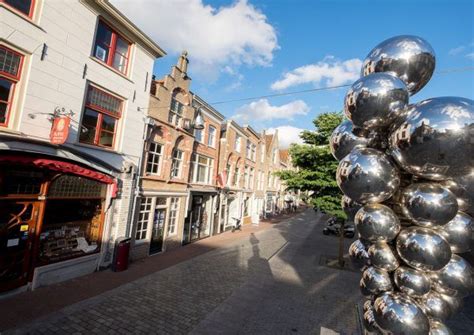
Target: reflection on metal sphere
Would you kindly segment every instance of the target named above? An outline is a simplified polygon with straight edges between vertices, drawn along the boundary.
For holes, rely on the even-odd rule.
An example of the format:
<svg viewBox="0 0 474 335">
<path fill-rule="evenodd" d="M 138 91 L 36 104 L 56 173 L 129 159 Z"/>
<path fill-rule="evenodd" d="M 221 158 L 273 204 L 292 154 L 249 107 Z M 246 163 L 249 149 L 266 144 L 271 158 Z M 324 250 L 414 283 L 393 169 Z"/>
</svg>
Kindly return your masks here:
<svg viewBox="0 0 474 335">
<path fill-rule="evenodd" d="M 432 229 L 419 227 L 409 227 L 402 230 L 398 236 L 396 242 L 397 251 L 400 257 L 410 266 L 419 270 L 434 271 L 442 269 L 451 260 L 451 250 L 449 244 L 446 239 Z"/>
<path fill-rule="evenodd" d="M 434 319 L 430 319 L 429 321 L 430 325 L 430 330 L 429 335 L 453 335 L 453 334 L 449 328 L 442 322 L 439 320 Z"/>
<path fill-rule="evenodd" d="M 381 202 L 391 197 L 398 188 L 400 181 L 399 173 L 396 168 L 389 160 L 387 156 L 383 153 L 374 149 L 366 148 L 354 148 L 349 155 L 345 156 L 340 162 L 336 174 L 336 178 L 338 185 L 345 195 L 357 202 L 362 203 L 370 203 Z"/>
<path fill-rule="evenodd" d="M 455 217 L 458 210 L 458 204 L 455 195 L 447 189 L 436 183 L 415 183 L 402 190 L 401 195 L 401 207 L 404 215 L 415 223 L 416 225 L 428 227 L 443 225 Z"/>
<path fill-rule="evenodd" d="M 388 73 L 374 73 L 361 78 L 354 83 L 346 94 L 344 111 L 347 117 L 352 121 L 355 126 L 368 130 L 374 130 L 387 127 L 403 115 L 408 103 L 409 96 L 405 83 L 398 78 Z"/>
<path fill-rule="evenodd" d="M 364 269 L 369 263 L 369 257 L 364 245 L 360 240 L 357 240 L 353 242 L 349 248 L 349 253 L 350 259 L 355 268 L 360 269 Z"/>
<path fill-rule="evenodd" d="M 401 167 L 409 173 L 431 180 L 441 180 L 471 174 L 474 161 L 474 143 L 471 138 L 474 127 L 474 104 L 472 100 L 458 97 L 440 97 L 425 100 L 412 106 L 405 121 L 390 134 L 390 153 Z"/>
<path fill-rule="evenodd" d="M 378 241 L 368 248 L 368 253 L 371 265 L 373 266 L 390 272 L 396 270 L 399 266 L 399 262 L 395 252 L 392 249 L 386 242 L 382 241 Z"/>
<path fill-rule="evenodd" d="M 404 81 L 410 94 L 413 95 L 424 87 L 430 79 L 434 71 L 435 65 L 435 54 L 430 44 L 421 37 L 405 35 L 393 37 L 384 41 L 375 47 L 368 55 L 363 63 L 362 75 L 366 76 L 372 73 L 385 72 L 389 72 Z"/>
<path fill-rule="evenodd" d="M 357 213 L 355 217 L 355 224 L 360 237 L 371 242 L 382 241 L 388 242 L 394 239 L 400 231 L 401 226 L 397 216 L 395 214 L 389 207 L 381 204 L 368 204 L 361 208 Z"/>
<path fill-rule="evenodd" d="M 347 216 L 348 221 L 354 221 L 354 218 L 357 212 L 362 206 L 362 205 L 354 201 L 348 197 L 344 195 L 343 195 L 341 199 L 341 206 Z"/>
<path fill-rule="evenodd" d="M 459 206 L 459 210 L 470 215 L 470 216 L 474 216 L 474 172 L 466 175 L 454 177 L 453 176 L 453 180 L 449 180 L 442 182 L 442 185 L 446 187 L 456 195 Z"/>
<path fill-rule="evenodd" d="M 447 295 L 463 297 L 471 294 L 474 288 L 474 275 L 473 270 L 470 264 L 460 256 L 453 254 L 451 259 L 447 265 L 439 271 L 435 272 L 431 274 L 432 286 L 436 291 Z"/>
<path fill-rule="evenodd" d="M 383 292 L 390 291 L 394 288 L 393 287 L 389 273 L 387 271 L 373 267 L 368 267 L 363 273 L 360 283 L 361 292 L 365 295 L 377 295 Z"/>
<path fill-rule="evenodd" d="M 338 160 L 340 160 L 350 153 L 354 147 L 366 147 L 370 140 L 366 137 L 366 135 L 362 130 L 358 130 L 354 129 L 351 121 L 345 119 L 339 126 L 335 128 L 330 138 L 330 147 L 332 155 Z"/>
<path fill-rule="evenodd" d="M 424 272 L 408 267 L 402 266 L 395 270 L 394 275 L 394 281 L 399 290 L 409 296 L 417 298 L 417 297 L 421 297 L 426 294 L 430 291 L 430 279 L 426 276 Z"/>
<path fill-rule="evenodd" d="M 426 335 L 429 331 L 429 322 L 428 318 L 417 304 L 410 298 L 399 293 L 392 292 L 388 293 L 384 293 L 374 301 L 374 315 L 377 325 L 383 330 L 391 334 L 395 334 Z"/>
<path fill-rule="evenodd" d="M 444 226 L 438 228 L 437 231 L 449 242 L 451 249 L 453 253 L 462 253 L 470 251 L 470 245 L 473 225 L 472 224 L 473 220 L 470 216 L 462 212 L 458 212 L 456 216 Z"/>
<path fill-rule="evenodd" d="M 443 300 L 440 293 L 434 291 L 430 291 L 430 292 L 418 300 L 419 305 L 427 316 L 434 318 L 441 319 L 439 320 L 444 320 L 448 319 L 451 315 L 451 311 L 447 302 Z"/>
</svg>

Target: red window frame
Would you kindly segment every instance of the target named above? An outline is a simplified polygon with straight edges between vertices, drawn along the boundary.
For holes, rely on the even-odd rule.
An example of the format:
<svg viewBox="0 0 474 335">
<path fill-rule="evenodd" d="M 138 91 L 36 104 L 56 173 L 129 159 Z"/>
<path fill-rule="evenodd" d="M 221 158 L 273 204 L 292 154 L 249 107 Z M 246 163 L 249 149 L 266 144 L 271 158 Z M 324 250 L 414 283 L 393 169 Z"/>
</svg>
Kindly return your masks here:
<svg viewBox="0 0 474 335">
<path fill-rule="evenodd" d="M 6 6 L 11 9 L 16 13 L 20 14 L 20 15 L 28 17 L 30 19 L 34 18 L 33 17 L 35 5 L 36 0 L 32 0 L 30 6 L 29 13 L 27 14 L 24 13 L 13 6 L 9 4 L 4 0 L 0 0 L 0 3 L 2 3 Z"/>
<path fill-rule="evenodd" d="M 94 43 L 93 56 L 94 58 L 110 67 L 114 70 L 122 74 L 127 75 L 128 73 L 129 60 L 130 60 L 131 41 L 129 40 L 119 33 L 109 24 L 104 20 L 100 18 L 97 28 L 101 23 L 105 26 L 110 30 L 111 34 L 111 38 L 110 45 L 108 45 L 108 56 L 106 62 L 96 56 L 97 38 L 98 29 L 97 29 Z M 121 54 L 126 60 L 125 68 L 123 72 L 113 66 L 114 59 L 117 52 L 116 47 L 117 49 L 117 38 L 121 38 L 123 40 L 128 43 L 128 47 L 126 55 Z"/>
<path fill-rule="evenodd" d="M 16 75 L 11 74 L 0 70 L 0 76 L 8 81 L 12 82 L 12 86 L 9 97 L 7 101 L 0 100 L 0 102 L 7 105 L 5 123 L 0 123 L 0 127 L 7 127 L 11 113 L 11 109 L 12 103 L 14 99 L 16 87 L 20 79 L 23 66 L 24 59 L 24 55 L 13 50 L 3 45 L 0 45 L 0 48 L 5 49 L 10 52 L 15 54 L 20 57 L 20 61 Z"/>
<path fill-rule="evenodd" d="M 115 144 L 118 124 L 122 114 L 124 100 L 113 95 L 94 85 L 88 85 L 88 91 L 86 95 L 86 101 L 83 114 L 84 114 L 86 109 L 92 110 L 98 113 L 96 125 L 95 130 L 95 134 L 94 139 L 92 144 L 88 142 L 82 141 L 80 139 L 80 142 L 88 145 L 92 145 L 105 148 L 111 149 L 115 148 Z M 113 112 L 94 104 L 89 102 L 89 94 L 92 89 L 97 90 L 104 94 L 120 101 L 120 106 L 118 112 Z M 108 130 L 103 130 L 102 127 L 103 116 L 104 114 L 113 118 L 116 120 L 114 131 L 112 132 Z M 111 133 L 113 134 L 113 139 L 111 147 L 104 145 L 100 144 L 100 136 L 102 132 Z M 81 126 L 83 126 L 83 121 L 81 121 Z"/>
</svg>

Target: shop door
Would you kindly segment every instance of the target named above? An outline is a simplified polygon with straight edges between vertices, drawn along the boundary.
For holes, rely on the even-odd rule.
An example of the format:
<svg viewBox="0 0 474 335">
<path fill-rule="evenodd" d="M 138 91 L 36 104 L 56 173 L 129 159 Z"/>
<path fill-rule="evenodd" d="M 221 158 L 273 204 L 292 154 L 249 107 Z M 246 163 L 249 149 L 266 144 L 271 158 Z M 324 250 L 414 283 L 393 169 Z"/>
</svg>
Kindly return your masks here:
<svg viewBox="0 0 474 335">
<path fill-rule="evenodd" d="M 16 288 L 26 284 L 28 279 L 30 264 L 32 256 L 36 225 L 39 209 L 39 202 L 23 201 L 0 200 L 0 292 Z"/>
<path fill-rule="evenodd" d="M 153 224 L 152 234 L 150 244 L 150 254 L 154 254 L 162 251 L 163 245 L 164 230 L 166 214 L 166 209 L 160 209 L 156 208 L 154 213 Z"/>
<path fill-rule="evenodd" d="M 201 196 L 195 196 L 193 199 L 193 203 L 191 217 L 191 240 L 195 240 L 200 238 L 200 234 L 201 226 L 203 223 L 203 197 Z"/>
</svg>

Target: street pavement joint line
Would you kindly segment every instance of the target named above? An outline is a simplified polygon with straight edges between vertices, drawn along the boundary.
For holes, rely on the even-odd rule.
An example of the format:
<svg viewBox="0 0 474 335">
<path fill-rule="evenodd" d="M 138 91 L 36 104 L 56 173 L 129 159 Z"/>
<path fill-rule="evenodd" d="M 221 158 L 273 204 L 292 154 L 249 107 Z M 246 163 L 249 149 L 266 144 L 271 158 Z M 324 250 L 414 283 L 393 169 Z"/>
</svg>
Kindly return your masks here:
<svg viewBox="0 0 474 335">
<path fill-rule="evenodd" d="M 269 260 L 270 260 L 284 248 L 288 243 L 288 241 L 287 241 L 279 248 L 268 258 L 266 259 Z"/>
</svg>

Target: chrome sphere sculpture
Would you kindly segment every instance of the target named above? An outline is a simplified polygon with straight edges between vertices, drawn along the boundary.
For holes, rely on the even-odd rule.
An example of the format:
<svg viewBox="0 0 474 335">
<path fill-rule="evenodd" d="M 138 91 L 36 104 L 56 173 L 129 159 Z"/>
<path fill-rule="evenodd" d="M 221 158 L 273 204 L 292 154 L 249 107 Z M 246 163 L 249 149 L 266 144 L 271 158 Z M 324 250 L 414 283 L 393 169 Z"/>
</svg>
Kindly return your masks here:
<svg viewBox="0 0 474 335">
<path fill-rule="evenodd" d="M 356 126 L 368 130 L 375 130 L 386 127 L 403 115 L 408 104 L 409 96 L 406 86 L 399 78 L 387 73 L 373 73 L 361 78 L 354 83 L 346 94 L 344 110 L 345 114 L 352 122 Z"/>
<path fill-rule="evenodd" d="M 387 72 L 392 74 L 404 81 L 410 94 L 413 95 L 423 88 L 429 81 L 435 69 L 435 53 L 430 44 L 422 38 L 415 36 L 403 35 L 405 36 L 396 36 L 384 41 L 371 50 L 363 62 L 362 75 L 365 76 L 375 72 Z"/>
<path fill-rule="evenodd" d="M 398 188 L 400 181 L 400 177 L 397 169 L 385 154 L 377 150 L 369 148 L 358 148 L 356 147 L 346 156 L 340 162 L 337 170 L 336 177 L 337 183 L 343 193 L 353 200 L 359 203 L 372 203 L 381 202 L 391 197 Z"/>
<path fill-rule="evenodd" d="M 371 298 L 364 305 L 362 321 L 366 329 L 375 333 L 392 334 L 452 334 L 442 320 L 452 317 L 462 306 L 462 298 L 474 292 L 474 271 L 469 263 L 456 254 L 468 251 L 473 227 L 474 203 L 474 101 L 459 97 L 438 97 L 410 103 L 409 97 L 421 90 L 428 82 L 435 70 L 435 54 L 429 43 L 419 36 L 395 36 L 377 45 L 364 60 L 360 79 L 354 82 L 344 98 L 344 112 L 348 119 L 335 129 L 331 138 L 331 152 L 339 162 L 336 174 L 337 184 L 344 194 L 341 205 L 350 220 L 354 220 L 360 239 L 351 244 L 349 252 L 353 266 L 363 271 L 359 286 L 362 294 Z"/>
</svg>

